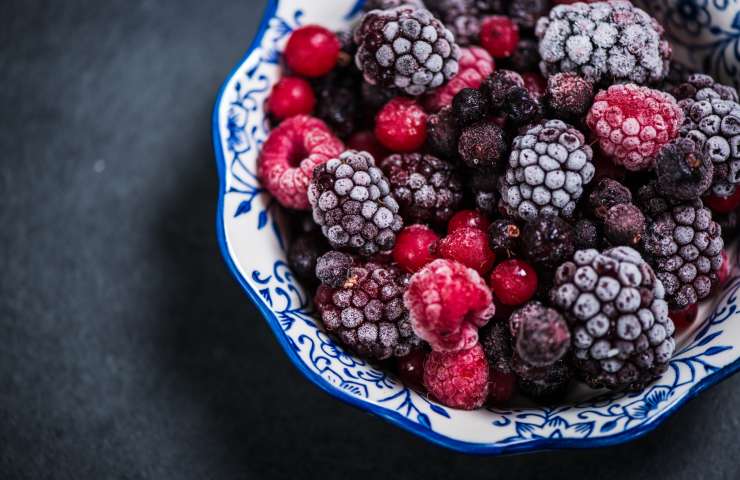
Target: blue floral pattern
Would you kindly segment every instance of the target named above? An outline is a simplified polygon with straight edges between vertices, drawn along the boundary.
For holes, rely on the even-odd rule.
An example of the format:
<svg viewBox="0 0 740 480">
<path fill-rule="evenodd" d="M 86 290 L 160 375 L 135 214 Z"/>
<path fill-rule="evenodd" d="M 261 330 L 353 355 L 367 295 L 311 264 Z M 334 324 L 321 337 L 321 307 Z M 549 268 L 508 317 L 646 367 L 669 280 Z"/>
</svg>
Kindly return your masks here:
<svg viewBox="0 0 740 480">
<path fill-rule="evenodd" d="M 218 225 L 219 240 L 228 265 L 263 314 L 292 361 L 311 381 L 338 398 L 379 415 L 400 426 L 442 445 L 466 452 L 499 453 L 571 446 L 597 446 L 629 440 L 651 429 L 682 403 L 703 388 L 740 368 L 740 349 L 733 346 L 740 341 L 739 304 L 740 278 L 732 281 L 703 325 L 682 343 L 667 372 L 652 386 L 640 393 L 581 392 L 571 401 L 555 408 L 527 407 L 504 410 L 494 409 L 466 412 L 443 407 L 404 385 L 391 375 L 372 364 L 345 352 L 314 320 L 311 300 L 293 276 L 285 261 L 282 219 L 275 203 L 261 186 L 255 172 L 259 148 L 267 137 L 267 125 L 262 108 L 272 83 L 279 75 L 279 53 L 290 31 L 302 23 L 319 22 L 336 26 L 347 25 L 350 17 L 358 12 L 361 1 L 336 0 L 320 2 L 281 0 L 271 3 L 257 43 L 224 85 L 214 112 L 214 138 L 220 177 Z M 688 15 L 687 7 L 675 7 L 678 15 Z M 708 2 L 692 2 L 700 7 Z M 703 22 L 697 14 L 697 24 Z"/>
</svg>

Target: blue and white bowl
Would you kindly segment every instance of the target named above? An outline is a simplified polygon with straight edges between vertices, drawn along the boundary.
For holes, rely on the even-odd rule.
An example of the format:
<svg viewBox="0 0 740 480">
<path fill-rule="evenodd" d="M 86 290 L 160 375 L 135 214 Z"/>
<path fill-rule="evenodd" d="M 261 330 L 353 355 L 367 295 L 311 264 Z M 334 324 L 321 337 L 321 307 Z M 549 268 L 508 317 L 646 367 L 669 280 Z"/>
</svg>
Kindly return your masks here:
<svg viewBox="0 0 740 480">
<path fill-rule="evenodd" d="M 438 404 L 404 386 L 396 378 L 349 353 L 331 339 L 313 317 L 309 296 L 293 277 L 285 261 L 287 239 L 278 205 L 262 187 L 255 174 L 258 153 L 269 132 L 262 107 L 273 83 L 279 78 L 279 54 L 293 28 L 315 22 L 336 29 L 348 26 L 361 9 L 362 0 L 271 0 L 252 46 L 224 84 L 216 102 L 213 120 L 213 133 L 220 184 L 217 224 L 218 239 L 228 266 L 253 302 L 257 305 L 293 364 L 311 381 L 336 398 L 373 413 L 434 443 L 468 453 L 496 454 L 558 448 L 582 448 L 609 445 L 634 439 L 653 429 L 690 398 L 740 369 L 739 277 L 731 280 L 719 296 L 700 309 L 702 323 L 679 339 L 679 348 L 667 372 L 644 392 L 627 394 L 578 389 L 560 406 L 548 408 L 522 403 L 507 409 L 455 410 Z M 716 49 L 706 49 L 707 55 L 694 60 L 708 63 L 708 70 L 737 82 L 738 44 L 740 33 L 740 2 L 715 0 L 677 1 L 664 1 L 663 20 L 672 23 L 695 22 L 685 28 L 699 42 L 705 42 L 705 34 L 718 36 Z"/>
</svg>

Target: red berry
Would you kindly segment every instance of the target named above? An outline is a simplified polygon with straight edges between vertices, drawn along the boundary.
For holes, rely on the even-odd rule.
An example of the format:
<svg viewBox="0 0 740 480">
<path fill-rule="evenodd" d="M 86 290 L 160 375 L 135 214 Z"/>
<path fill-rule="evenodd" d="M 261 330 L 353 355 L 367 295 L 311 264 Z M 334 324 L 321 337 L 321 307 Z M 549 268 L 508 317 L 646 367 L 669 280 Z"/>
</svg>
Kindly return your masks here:
<svg viewBox="0 0 740 480">
<path fill-rule="evenodd" d="M 525 303 L 533 297 L 537 289 L 538 283 L 537 275 L 533 267 L 527 263 L 519 259 L 510 259 L 502 262 L 495 267 L 490 278 L 490 286 L 496 298 L 502 303 L 508 305 L 519 305 Z"/>
<path fill-rule="evenodd" d="M 323 27 L 316 25 L 307 25 L 297 29 L 291 34 L 284 52 L 285 61 L 289 68 L 298 74 L 308 77 L 318 77 L 326 74 L 332 70 L 337 62 L 340 50 L 340 42 L 335 34 Z"/>
<path fill-rule="evenodd" d="M 472 348 L 455 352 L 431 352 L 427 358 L 424 367 L 424 382 L 430 394 L 440 402 L 448 407 L 470 410 L 477 408 L 483 405 L 488 395 L 489 367 L 482 347 L 477 342 Z"/>
<path fill-rule="evenodd" d="M 403 269 L 408 272 L 412 273 L 417 271 L 430 262 L 435 259 L 434 251 L 434 247 L 439 238 L 435 232 L 425 225 L 412 225 L 404 228 L 397 236 L 395 245 L 393 249 L 393 257 L 395 262 Z"/>
<path fill-rule="evenodd" d="M 399 358 L 398 356 L 396 361 L 398 374 L 400 378 L 405 385 L 418 389 L 424 389 L 423 377 L 424 375 L 424 365 L 427 355 L 427 353 L 422 350 L 415 350 L 405 356 Z"/>
<path fill-rule="evenodd" d="M 703 199 L 705 204 L 713 211 L 717 213 L 729 213 L 735 210 L 740 204 L 740 188 L 736 188 L 735 192 L 730 197 L 708 196 Z"/>
<path fill-rule="evenodd" d="M 439 242 L 438 248 L 438 252 L 441 257 L 457 261 L 483 275 L 489 271 L 495 261 L 495 254 L 490 248 L 488 241 L 487 234 L 482 230 L 478 228 L 466 227 L 462 227 L 451 232 Z"/>
<path fill-rule="evenodd" d="M 480 41 L 482 46 L 495 58 L 502 58 L 511 56 L 516 49 L 519 41 L 519 28 L 509 17 L 496 15 L 485 18 L 481 24 L 480 31 Z"/>
<path fill-rule="evenodd" d="M 492 405 L 500 406 L 508 403 L 514 394 L 516 386 L 516 376 L 513 372 L 505 373 L 490 369 L 489 371 L 488 394 L 487 402 Z"/>
<path fill-rule="evenodd" d="M 547 89 L 547 81 L 539 73 L 531 72 L 526 72 L 521 74 L 522 78 L 524 81 L 525 87 L 532 97 L 536 99 L 540 99 L 545 93 Z"/>
<path fill-rule="evenodd" d="M 448 233 L 450 233 L 461 228 L 468 227 L 476 228 L 482 230 L 486 230 L 490 224 L 489 220 L 484 215 L 477 211 L 471 210 L 460 210 L 448 221 Z"/>
<path fill-rule="evenodd" d="M 377 139 L 372 131 L 368 130 L 363 131 L 359 131 L 351 135 L 347 142 L 348 148 L 360 151 L 367 151 L 375 158 L 378 163 L 387 156 L 390 154 Z"/>
<path fill-rule="evenodd" d="M 444 259 L 437 259 L 426 265 L 412 276 L 404 296 L 404 304 L 408 309 L 413 331 L 436 351 L 453 351 L 471 348 L 478 340 L 478 328 L 486 324 L 495 312 L 490 290 L 481 277 L 474 271 L 457 262 Z"/>
<path fill-rule="evenodd" d="M 310 114 L 316 104 L 316 99 L 313 90 L 308 82 L 298 77 L 284 77 L 279 82 L 274 85 L 267 104 L 267 110 L 278 119 L 282 119 L 301 114 Z"/>
<path fill-rule="evenodd" d="M 716 289 L 722 288 L 727 280 L 729 279 L 731 268 L 730 260 L 728 255 L 727 250 L 722 250 L 721 255 L 722 260 L 722 264 L 718 272 L 718 281 L 716 285 Z"/>
<path fill-rule="evenodd" d="M 393 152 L 412 152 L 421 148 L 426 139 L 426 114 L 415 100 L 401 97 L 396 97 L 388 102 L 378 113 L 376 117 L 375 134 L 380 143 Z"/>
<path fill-rule="evenodd" d="M 673 310 L 669 311 L 669 316 L 674 323 L 677 332 L 682 332 L 689 328 L 697 318 L 698 312 L 698 303 L 693 303 L 680 310 Z"/>
</svg>

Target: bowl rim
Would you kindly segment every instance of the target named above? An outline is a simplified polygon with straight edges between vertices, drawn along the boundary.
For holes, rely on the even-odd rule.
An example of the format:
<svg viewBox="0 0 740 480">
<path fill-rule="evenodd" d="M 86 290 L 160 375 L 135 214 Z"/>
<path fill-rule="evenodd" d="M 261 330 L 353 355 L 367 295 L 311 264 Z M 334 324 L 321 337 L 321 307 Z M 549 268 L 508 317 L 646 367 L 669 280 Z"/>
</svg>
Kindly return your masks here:
<svg viewBox="0 0 740 480">
<path fill-rule="evenodd" d="M 481 455 L 496 455 L 550 450 L 573 449 L 583 449 L 612 446 L 640 438 L 656 428 L 687 402 L 706 389 L 726 379 L 740 369 L 740 358 L 699 380 L 680 398 L 669 407 L 660 411 L 649 421 L 607 436 L 584 438 L 539 438 L 512 445 L 470 442 L 453 439 L 421 425 L 392 410 L 374 405 L 333 386 L 318 374 L 310 370 L 291 347 L 279 325 L 277 317 L 261 300 L 258 293 L 252 288 L 239 270 L 230 254 L 225 229 L 224 202 L 226 191 L 226 160 L 222 147 L 219 116 L 223 95 L 228 85 L 260 43 L 279 6 L 280 0 L 267 0 L 257 31 L 245 53 L 228 75 L 219 88 L 212 115 L 212 137 L 219 182 L 216 227 L 218 245 L 228 269 L 266 320 L 279 344 L 295 367 L 312 383 L 331 396 L 354 407 L 371 413 L 401 428 L 437 445 L 462 453 Z M 365 0 L 357 0 L 354 8 L 360 7 Z"/>
</svg>

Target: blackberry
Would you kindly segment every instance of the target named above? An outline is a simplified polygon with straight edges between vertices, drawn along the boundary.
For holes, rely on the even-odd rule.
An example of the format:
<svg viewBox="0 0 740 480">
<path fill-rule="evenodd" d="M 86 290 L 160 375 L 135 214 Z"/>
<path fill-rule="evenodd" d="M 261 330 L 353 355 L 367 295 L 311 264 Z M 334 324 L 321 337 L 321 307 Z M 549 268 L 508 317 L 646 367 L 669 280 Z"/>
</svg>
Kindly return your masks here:
<svg viewBox="0 0 740 480">
<path fill-rule="evenodd" d="M 452 112 L 459 126 L 463 127 L 483 120 L 489 112 L 489 103 L 488 99 L 480 90 L 471 88 L 464 88 L 457 93 L 453 99 L 452 104 Z"/>
<path fill-rule="evenodd" d="M 488 229 L 488 234 L 489 246 L 496 254 L 497 258 L 511 258 L 520 250 L 520 246 L 522 233 L 518 225 L 509 219 L 499 219 L 492 222 Z"/>
<path fill-rule="evenodd" d="M 541 61 L 538 50 L 538 46 L 536 41 L 529 38 L 521 38 L 518 43 L 517 47 L 512 56 L 505 60 L 505 65 L 510 69 L 521 72 L 531 72 L 538 71 L 539 62 Z"/>
<path fill-rule="evenodd" d="M 355 258 L 351 255 L 344 252 L 334 251 L 330 251 L 318 257 L 315 266 L 315 275 L 321 283 L 334 288 L 339 288 L 345 284 L 351 273 L 351 269 L 355 264 Z"/>
<path fill-rule="evenodd" d="M 512 341 L 511 335 L 508 327 L 505 322 L 493 321 L 480 330 L 479 335 L 480 342 L 490 366 L 495 371 L 501 373 L 511 373 Z"/>
<path fill-rule="evenodd" d="M 549 0 L 510 0 L 508 8 L 508 15 L 520 28 L 530 30 L 534 28 L 538 19 L 546 14 L 550 7 Z"/>
<path fill-rule="evenodd" d="M 362 82 L 360 89 L 360 93 L 363 106 L 366 108 L 368 116 L 372 117 L 387 103 L 400 94 L 395 88 L 386 88 L 370 84 L 366 82 Z"/>
<path fill-rule="evenodd" d="M 547 307 L 537 301 L 531 301 L 512 313 L 509 319 L 509 324 L 512 336 L 515 340 L 515 349 L 520 359 L 535 367 L 545 367 L 553 364 L 564 357 L 570 346 L 570 332 L 564 317 L 554 309 Z"/>
<path fill-rule="evenodd" d="M 572 260 L 564 263 L 557 269 L 550 295 L 552 303 L 563 311 L 571 329 L 574 363 L 578 373 L 587 384 L 594 388 L 604 387 L 617 390 L 640 390 L 665 371 L 675 348 L 673 336 L 675 329 L 668 312 L 663 285 L 647 262 L 632 248 L 620 245 L 600 253 L 592 249 L 576 251 Z"/>
<path fill-rule="evenodd" d="M 458 44 L 464 46 L 477 43 L 480 31 L 480 11 L 477 7 L 475 0 L 426 0 L 425 5 L 432 13 L 440 19 L 453 34 Z"/>
<path fill-rule="evenodd" d="M 316 267 L 317 260 L 328 248 L 324 238 L 317 232 L 311 232 L 298 234 L 292 241 L 288 249 L 287 256 L 288 264 L 295 275 L 301 280 L 311 282 L 315 280 L 314 272 Z"/>
<path fill-rule="evenodd" d="M 531 262 L 548 268 L 554 268 L 572 256 L 575 249 L 575 236 L 572 226 L 558 216 L 547 214 L 542 214 L 524 225 L 521 238 L 523 253 Z"/>
<path fill-rule="evenodd" d="M 488 77 L 481 87 L 481 91 L 488 96 L 490 105 L 493 110 L 506 114 L 507 118 L 515 125 L 520 125 L 532 122 L 541 115 L 541 106 L 538 100 L 532 96 L 526 88 L 522 77 L 518 73 L 502 69 L 496 71 Z"/>
<path fill-rule="evenodd" d="M 612 207 L 621 204 L 628 204 L 632 202 L 632 194 L 629 189 L 617 181 L 607 177 L 603 177 L 596 185 L 588 197 L 588 205 L 590 213 L 595 217 L 603 221 Z"/>
<path fill-rule="evenodd" d="M 686 138 L 675 140 L 662 148 L 657 157 L 655 168 L 657 179 L 656 186 L 659 193 L 677 200 L 690 200 L 698 198 L 708 190 L 712 183 L 714 168 L 713 164 L 706 154 L 699 148 L 693 140 Z"/>
<path fill-rule="evenodd" d="M 613 206 L 609 209 L 604 220 L 604 234 L 612 246 L 625 245 L 635 247 L 640 245 L 646 229 L 646 221 L 642 212 L 634 205 L 630 203 L 624 203 Z"/>
<path fill-rule="evenodd" d="M 560 360 L 551 365 L 543 367 L 536 367 L 527 363 L 515 352 L 512 358 L 512 367 L 517 377 L 517 385 L 520 392 L 526 396 L 541 403 L 552 403 L 560 400 L 565 394 L 573 375 L 570 365 L 564 360 Z"/>
<path fill-rule="evenodd" d="M 696 73 L 687 76 L 684 81 L 671 89 L 670 93 L 679 101 L 688 99 L 692 101 L 698 101 L 716 99 L 738 102 L 738 93 L 736 89 L 730 86 L 723 85 L 717 82 L 709 75 Z"/>
<path fill-rule="evenodd" d="M 587 219 L 581 219 L 574 225 L 575 247 L 577 249 L 593 249 L 591 248 L 599 249 L 601 244 L 601 233 L 598 226 L 594 221 Z"/>
<path fill-rule="evenodd" d="M 659 82 L 668 75 L 671 47 L 663 37 L 663 29 L 655 19 L 625 0 L 586 4 L 560 5 L 553 8 L 547 17 L 542 17 L 536 25 L 535 34 L 539 40 L 539 50 L 542 60 L 540 66 L 544 76 L 562 72 L 576 72 L 588 80 L 598 84 L 629 82 L 640 84 Z"/>
<path fill-rule="evenodd" d="M 390 194 L 390 187 L 388 181 L 369 153 L 347 150 L 338 157 L 315 168 L 308 190 L 308 198 L 311 205 L 314 219 L 322 228 L 322 232 L 334 249 L 352 249 L 366 257 L 385 250 L 389 250 L 394 246 L 396 233 L 403 227 L 403 221 L 398 214 L 399 206 L 397 202 Z"/>
<path fill-rule="evenodd" d="M 515 139 L 501 192 L 502 200 L 510 213 L 526 220 L 532 219 L 540 213 L 551 213 L 571 217 L 575 211 L 576 203 L 583 193 L 583 187 L 592 180 L 595 170 L 592 160 L 593 154 L 582 133 L 571 126 L 559 120 L 550 120 L 531 127 Z"/>
<path fill-rule="evenodd" d="M 549 77 L 545 97 L 545 101 L 549 109 L 549 112 L 556 116 L 566 118 L 577 118 L 585 116 L 591 106 L 594 96 L 594 90 L 593 83 L 581 77 L 572 71 L 565 73 L 558 73 Z"/>
<path fill-rule="evenodd" d="M 489 96 L 491 107 L 499 110 L 503 109 L 508 98 L 510 91 L 517 87 L 525 88 L 524 79 L 516 72 L 509 70 L 500 69 L 493 72 L 484 82 L 480 89 Z"/>
<path fill-rule="evenodd" d="M 408 274 L 404 274 L 395 266 L 370 262 L 353 266 L 345 283 L 340 288 L 333 288 L 327 285 L 320 285 L 315 297 L 315 303 L 322 322 L 327 331 L 335 335 L 341 343 L 356 353 L 371 359 L 383 360 L 392 356 L 403 357 L 421 345 L 421 341 L 413 332 L 409 318 L 408 312 L 403 303 L 403 296 L 408 280 Z"/>
<path fill-rule="evenodd" d="M 661 194 L 655 181 L 652 181 L 638 188 L 636 199 L 637 204 L 648 219 L 653 218 L 675 206 L 681 205 L 683 202 Z M 696 201 L 692 201 L 694 204 Z"/>
<path fill-rule="evenodd" d="M 683 100 L 678 104 L 683 108 L 685 115 L 685 120 L 680 132 L 681 136 L 691 139 L 698 145 L 714 164 L 714 173 L 712 187 L 712 191 L 716 196 L 727 197 L 734 193 L 737 185 L 740 181 L 740 104 L 732 101 L 711 98 L 706 100 L 694 101 L 690 99 Z"/>
<path fill-rule="evenodd" d="M 314 82 L 314 89 L 316 93 L 317 100 L 315 113 L 317 117 L 326 122 L 339 137 L 345 139 L 357 130 L 360 113 L 358 102 L 357 80 L 350 74 L 336 70 Z"/>
<path fill-rule="evenodd" d="M 494 216 L 498 211 L 499 198 L 498 191 L 498 184 L 499 178 L 495 170 L 490 169 L 467 169 L 467 173 L 464 176 L 467 180 L 469 188 L 473 195 L 473 199 L 476 209 L 489 216 Z"/>
<path fill-rule="evenodd" d="M 461 132 L 458 142 L 458 152 L 465 165 L 472 168 L 496 169 L 506 154 L 507 148 L 506 136 L 502 129 L 492 121 L 485 120 L 466 127 Z"/>
<path fill-rule="evenodd" d="M 644 249 L 649 255 L 657 276 L 664 285 L 667 299 L 673 308 L 680 309 L 707 297 L 718 281 L 718 272 L 722 264 L 721 253 L 723 246 L 720 227 L 712 218 L 711 210 L 703 207 L 700 200 L 694 202 L 678 205 L 660 214 L 649 224 L 644 243 Z"/>
<path fill-rule="evenodd" d="M 460 51 L 459 46 L 455 43 L 453 34 L 427 10 L 404 6 L 395 9 L 370 11 L 364 15 L 354 34 L 355 43 L 359 46 L 355 58 L 356 64 L 367 82 L 382 87 L 396 87 L 408 95 L 417 96 L 440 86 L 457 74 Z"/>
<path fill-rule="evenodd" d="M 445 106 L 438 113 L 428 115 L 427 120 L 427 144 L 433 152 L 449 159 L 454 159 L 457 155 L 457 146 L 459 134 L 457 123 L 452 112 L 452 106 Z"/>
<path fill-rule="evenodd" d="M 434 223 L 442 226 L 450 219 L 461 203 L 463 196 L 463 187 L 453 165 L 435 156 L 417 153 L 410 154 L 394 154 L 384 159 L 380 164 L 381 169 L 386 173 L 391 187 L 391 193 L 400 205 L 401 214 L 408 223 Z"/>
<path fill-rule="evenodd" d="M 522 87 L 513 87 L 508 93 L 503 110 L 507 115 L 507 119 L 515 126 L 528 124 L 540 118 L 542 114 L 542 109 L 539 100 L 532 96 L 526 88 Z"/>
</svg>

